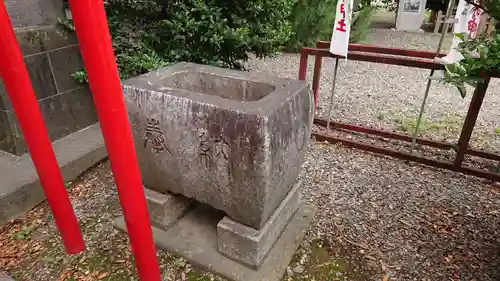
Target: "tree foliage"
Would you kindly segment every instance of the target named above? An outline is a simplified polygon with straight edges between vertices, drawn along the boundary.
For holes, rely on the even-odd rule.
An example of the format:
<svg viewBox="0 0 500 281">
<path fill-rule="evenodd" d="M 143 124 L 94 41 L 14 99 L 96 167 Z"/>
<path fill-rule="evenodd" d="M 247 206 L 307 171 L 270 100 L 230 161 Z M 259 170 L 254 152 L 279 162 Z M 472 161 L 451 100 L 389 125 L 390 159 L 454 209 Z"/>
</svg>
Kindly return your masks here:
<svg viewBox="0 0 500 281">
<path fill-rule="evenodd" d="M 297 51 L 304 47 L 314 47 L 317 40 L 330 40 L 332 33 L 332 29 L 335 18 L 337 0 L 298 0 L 292 10 L 289 20 L 291 22 L 293 33 L 288 42 L 286 49 L 289 51 Z"/>
<path fill-rule="evenodd" d="M 174 1 L 152 0 L 106 0 L 106 9 L 110 23 L 110 28 L 114 42 L 117 59 L 124 65 L 130 65 L 131 69 L 126 69 L 127 76 L 139 74 L 166 62 L 186 61 L 225 67 L 242 68 L 241 62 L 248 59 L 248 53 L 253 52 L 259 57 L 271 55 L 277 52 L 291 36 L 292 30 L 287 20 L 292 8 L 291 0 L 178 0 Z"/>
<path fill-rule="evenodd" d="M 335 14 L 337 0 L 150 0 L 104 0 L 105 7 L 117 62 L 122 79 L 133 77 L 176 62 L 184 61 L 240 69 L 248 58 L 248 54 L 253 53 L 258 57 L 271 56 L 283 50 L 296 51 L 305 46 L 314 46 L 317 40 L 330 40 Z M 365 9 L 355 13 L 351 34 L 352 40 L 360 40 L 367 32 L 373 12 L 368 0 L 356 0 L 356 7 Z M 79 71 L 72 76 L 79 81 L 86 81 L 85 71 Z M 62 22 L 67 28 L 73 29 L 71 22 Z"/>
<path fill-rule="evenodd" d="M 451 65 L 446 66 L 444 81 L 457 87 L 462 97 L 466 97 L 466 84 L 476 87 L 478 83 L 484 83 L 484 77 L 489 72 L 500 70 L 500 34 L 496 30 L 489 34 L 482 34 L 473 39 L 467 39 L 464 35 L 456 34 L 464 41 L 456 48 L 464 57 L 464 59 Z M 491 17 L 500 21 L 500 1 L 496 0 L 481 0 L 479 1 L 467 0 L 470 4 L 474 5 L 476 9 L 480 8 L 484 11 Z"/>
<path fill-rule="evenodd" d="M 358 42 L 362 41 L 369 31 L 373 16 L 376 10 L 376 8 L 370 5 L 362 4 L 359 9 L 353 16 L 352 25 L 352 29 L 350 35 L 350 42 Z"/>
<path fill-rule="evenodd" d="M 297 51 L 304 47 L 314 47 L 317 40 L 323 40 L 330 41 L 332 34 L 332 30 L 335 19 L 337 0 L 298 0 L 295 4 L 289 19 L 292 25 L 293 32 L 291 37 L 286 46 L 286 51 Z M 372 18 L 376 8 L 371 6 L 371 0 L 354 0 L 354 11 L 352 20 L 350 42 L 358 42 L 363 39 L 369 30 Z"/>
<path fill-rule="evenodd" d="M 289 39 L 292 33 L 291 25 L 288 20 L 295 0 L 122 0 L 104 0 L 115 53 L 122 78 L 132 77 L 160 67 L 172 62 L 185 61 L 240 69 L 244 61 L 248 59 L 248 54 L 253 53 L 259 57 L 269 56 L 279 52 Z"/>
</svg>

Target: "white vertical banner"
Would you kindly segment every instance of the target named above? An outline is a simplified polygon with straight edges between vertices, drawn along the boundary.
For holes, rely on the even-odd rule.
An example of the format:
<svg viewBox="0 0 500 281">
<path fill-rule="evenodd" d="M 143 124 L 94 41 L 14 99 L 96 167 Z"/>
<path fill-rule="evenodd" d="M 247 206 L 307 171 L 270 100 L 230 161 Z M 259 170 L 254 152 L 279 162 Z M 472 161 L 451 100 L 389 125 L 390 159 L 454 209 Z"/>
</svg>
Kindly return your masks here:
<svg viewBox="0 0 500 281">
<path fill-rule="evenodd" d="M 330 53 L 342 56 L 347 57 L 351 25 L 353 0 L 338 0 L 335 19 L 330 47 Z"/>
<path fill-rule="evenodd" d="M 482 12 L 482 9 L 475 9 L 474 11 L 474 6 L 468 3 L 464 0 L 460 0 L 457 9 L 453 31 L 454 34 L 461 34 L 469 38 L 474 38 L 477 36 L 478 28 Z M 440 59 L 446 64 L 452 64 L 459 61 L 463 59 L 462 55 L 459 51 L 455 50 L 462 41 L 459 37 L 455 36 L 453 39 L 450 52 L 446 56 Z"/>
</svg>

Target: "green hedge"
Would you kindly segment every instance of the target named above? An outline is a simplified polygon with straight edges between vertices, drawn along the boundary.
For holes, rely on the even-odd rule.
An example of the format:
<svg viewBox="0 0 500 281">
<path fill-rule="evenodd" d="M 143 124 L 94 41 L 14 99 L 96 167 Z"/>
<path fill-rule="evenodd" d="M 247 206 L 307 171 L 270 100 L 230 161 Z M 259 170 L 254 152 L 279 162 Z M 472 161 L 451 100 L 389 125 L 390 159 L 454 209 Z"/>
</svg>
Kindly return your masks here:
<svg viewBox="0 0 500 281">
<path fill-rule="evenodd" d="M 272 55 L 280 51 L 292 34 L 291 24 L 287 20 L 293 6 L 293 0 L 183 0 L 179 1 L 147 0 L 106 0 L 105 5 L 118 64 L 123 78 L 134 76 L 162 66 L 169 62 L 185 61 L 240 69 L 244 60 L 248 59 L 248 53 L 253 53 L 260 57 Z"/>
<path fill-rule="evenodd" d="M 292 25 L 293 33 L 286 46 L 286 50 L 294 52 L 299 50 L 303 47 L 314 47 L 317 40 L 331 40 L 332 30 L 335 17 L 337 0 L 298 0 L 294 6 L 289 19 Z"/>
<path fill-rule="evenodd" d="M 330 40 L 337 0 L 168 0 L 104 0 L 105 6 L 117 61 L 122 79 L 139 75 L 175 62 L 184 61 L 239 69 L 243 69 L 243 63 L 251 52 L 259 57 L 271 56 L 284 50 L 296 51 L 305 46 L 313 46 L 317 40 Z M 367 28 L 366 21 L 354 21 L 353 32 L 356 38 L 361 37 Z M 86 81 L 85 72 L 79 72 L 74 75 L 75 79 Z M 358 29 L 357 25 L 364 29 Z"/>
<path fill-rule="evenodd" d="M 314 47 L 317 40 L 331 40 L 336 11 L 337 0 L 298 0 L 293 9 L 289 19 L 292 25 L 293 33 L 289 41 L 286 46 L 286 51 L 295 52 L 299 50 L 303 47 Z M 376 8 L 370 6 L 370 1 L 366 0 L 356 0 L 354 3 L 355 9 L 353 13 L 353 18 L 350 39 L 351 42 L 358 42 L 362 40 L 369 30 L 372 18 Z"/>
<path fill-rule="evenodd" d="M 357 43 L 363 40 L 366 36 L 369 31 L 373 16 L 377 9 L 369 5 L 362 5 L 360 9 L 353 14 L 352 27 L 350 35 L 350 42 Z"/>
</svg>

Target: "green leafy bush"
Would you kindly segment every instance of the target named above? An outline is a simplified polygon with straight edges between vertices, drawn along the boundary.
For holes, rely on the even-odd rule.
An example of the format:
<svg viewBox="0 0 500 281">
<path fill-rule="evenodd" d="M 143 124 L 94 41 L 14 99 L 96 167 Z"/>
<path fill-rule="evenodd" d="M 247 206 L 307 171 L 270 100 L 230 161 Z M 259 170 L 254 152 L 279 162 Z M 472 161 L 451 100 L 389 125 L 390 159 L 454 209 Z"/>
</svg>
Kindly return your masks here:
<svg viewBox="0 0 500 281">
<path fill-rule="evenodd" d="M 456 63 L 446 66 L 443 81 L 457 87 L 462 97 L 466 97 L 466 84 L 476 87 L 478 83 L 484 83 L 484 77 L 487 73 L 500 70 L 500 33 L 494 31 L 490 34 L 483 34 L 473 39 L 469 39 L 460 34 L 455 34 L 464 41 L 458 46 L 457 50 L 463 55 L 464 59 Z M 500 20 L 500 2 L 497 0 L 484 0 L 479 2 L 468 0 L 466 1 L 472 4 L 477 8 L 480 8 L 489 14 L 493 19 Z"/>
<path fill-rule="evenodd" d="M 292 25 L 293 33 L 286 47 L 286 51 L 297 51 L 304 47 L 314 47 L 318 40 L 323 40 L 330 41 L 333 27 L 335 19 L 337 0 L 300 0 L 295 3 L 289 19 Z M 350 40 L 352 42 L 359 42 L 366 34 L 369 30 L 371 20 L 376 8 L 371 6 L 369 0 L 356 0 L 354 3 L 355 9 L 354 9 Z"/>
<path fill-rule="evenodd" d="M 175 0 L 171 1 L 157 0 L 104 0 L 116 58 L 122 79 L 133 77 L 176 62 L 183 61 L 240 69 L 248 58 L 248 53 L 253 53 L 258 57 L 270 56 L 282 51 L 285 46 L 288 51 L 296 51 L 305 46 L 314 46 L 317 40 L 330 40 L 335 14 L 337 0 Z M 358 12 L 362 15 L 355 18 L 353 26 L 353 40 L 357 40 L 366 34 L 373 9 L 362 0 L 361 3 L 369 8 Z M 75 79 L 85 82 L 87 77 L 83 71 L 74 74 Z M 74 30 L 71 22 L 60 22 L 68 28 Z"/>
<path fill-rule="evenodd" d="M 498 71 L 500 68 L 500 36 L 494 31 L 491 37 L 487 35 L 480 35 L 476 39 L 463 42 L 459 45 L 458 49 L 464 57 L 462 61 L 446 66 L 444 81 L 456 86 L 463 98 L 466 96 L 466 84 L 473 86 L 484 82 L 483 74 L 494 71 Z M 456 36 L 461 36 L 457 34 Z"/>
<path fill-rule="evenodd" d="M 359 11 L 355 12 L 353 15 L 352 27 L 350 35 L 350 42 L 355 43 L 359 42 L 364 39 L 369 31 L 373 16 L 377 9 L 370 5 L 362 5 Z"/>
<path fill-rule="evenodd" d="M 335 17 L 337 0 L 298 0 L 293 7 L 292 12 L 288 20 L 291 22 L 293 33 L 286 47 L 287 51 L 297 51 L 304 47 L 314 47 L 317 40 L 330 40 Z"/>
<path fill-rule="evenodd" d="M 125 74 L 132 76 L 162 65 L 166 62 L 186 61 L 235 68 L 242 68 L 241 62 L 246 60 L 250 51 L 260 57 L 271 55 L 278 52 L 291 35 L 291 27 L 286 20 L 290 13 L 292 7 L 290 0 L 259 0 L 255 1 L 233 0 L 214 0 L 210 1 L 198 0 L 167 1 L 155 0 L 107 0 L 106 8 L 110 22 L 110 28 L 115 44 L 115 51 L 120 65 L 126 65 L 130 68 L 125 70 Z"/>
<path fill-rule="evenodd" d="M 241 69 L 243 61 L 247 60 L 249 52 L 261 57 L 272 55 L 282 50 L 292 33 L 292 29 L 288 19 L 295 0 L 174 0 L 170 1 L 158 0 L 105 0 L 105 6 L 114 48 L 121 77 L 126 78 L 138 75 L 173 62 L 184 61 Z"/>
</svg>

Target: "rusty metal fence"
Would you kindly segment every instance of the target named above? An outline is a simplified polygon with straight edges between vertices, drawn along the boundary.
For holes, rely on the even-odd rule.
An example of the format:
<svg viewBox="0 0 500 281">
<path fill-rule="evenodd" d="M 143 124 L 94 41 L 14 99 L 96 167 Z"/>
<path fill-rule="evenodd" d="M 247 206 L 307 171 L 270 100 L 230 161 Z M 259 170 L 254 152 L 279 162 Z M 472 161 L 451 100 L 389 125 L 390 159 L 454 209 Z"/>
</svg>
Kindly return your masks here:
<svg viewBox="0 0 500 281">
<path fill-rule="evenodd" d="M 480 169 L 464 165 L 465 156 L 469 155 L 500 162 L 500 155 L 490 152 L 469 147 L 469 143 L 484 99 L 489 82 L 491 78 L 500 78 L 500 72 L 484 74 L 485 83 L 479 84 L 475 89 L 461 131 L 458 143 L 452 143 L 422 138 L 416 138 L 416 144 L 446 150 L 452 149 L 456 152 L 453 161 L 440 160 L 420 155 L 414 151 L 408 152 L 386 147 L 379 146 L 360 140 L 338 136 L 331 134 L 326 130 L 313 130 L 313 136 L 318 140 L 333 143 L 340 143 L 346 146 L 364 150 L 426 165 L 454 171 L 495 181 L 500 181 L 500 173 Z M 436 53 L 423 51 L 389 48 L 357 44 L 350 44 L 347 59 L 361 61 L 433 70 L 443 70 L 445 66 L 435 61 Z M 315 57 L 312 84 L 315 104 L 317 104 L 323 57 L 336 58 L 340 57 L 329 53 L 330 42 L 320 41 L 315 48 L 303 48 L 300 53 L 299 80 L 306 80 L 308 61 L 310 55 Z M 316 116 L 314 123 L 325 128 L 329 122 L 329 129 L 341 131 L 345 133 L 355 133 L 412 143 L 412 136 L 390 131 L 334 121 L 330 121 Z M 441 54 L 437 57 L 445 56 Z"/>
</svg>

